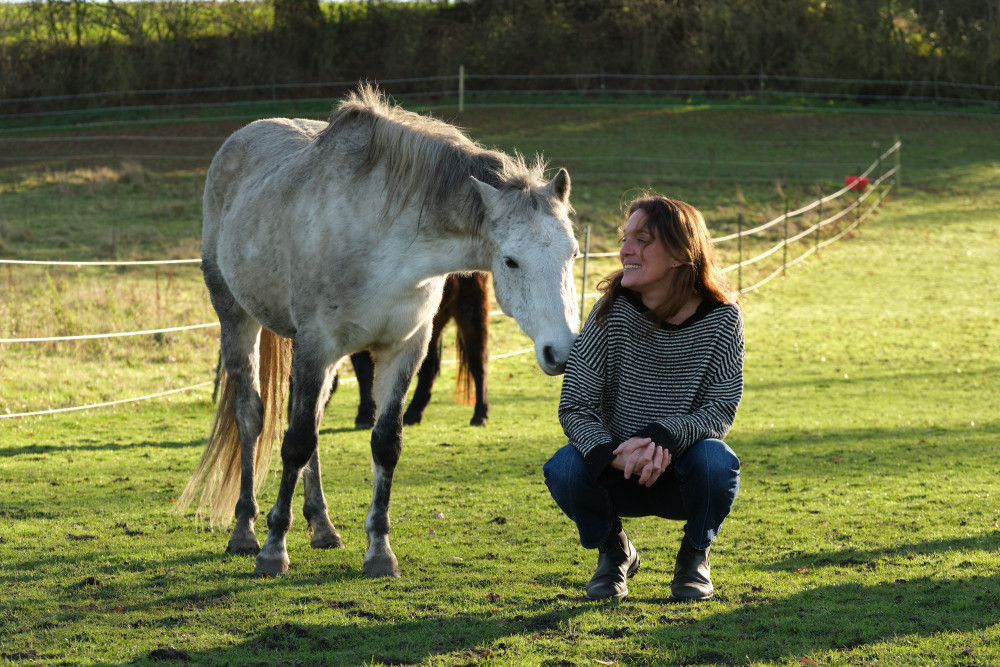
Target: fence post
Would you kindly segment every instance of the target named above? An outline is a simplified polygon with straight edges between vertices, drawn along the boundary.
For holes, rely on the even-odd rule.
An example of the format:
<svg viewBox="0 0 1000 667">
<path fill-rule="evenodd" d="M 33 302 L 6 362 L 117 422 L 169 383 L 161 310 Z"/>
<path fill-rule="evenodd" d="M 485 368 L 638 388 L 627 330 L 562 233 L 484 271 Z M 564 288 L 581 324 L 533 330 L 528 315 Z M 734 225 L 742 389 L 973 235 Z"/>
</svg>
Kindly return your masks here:
<svg viewBox="0 0 1000 667">
<path fill-rule="evenodd" d="M 789 234 L 788 233 L 788 210 L 789 206 L 787 197 L 785 198 L 784 207 L 784 239 L 782 251 L 783 252 L 782 269 L 782 277 L 784 278 L 786 273 L 787 259 L 787 246 Z"/>
<path fill-rule="evenodd" d="M 581 330 L 583 325 L 585 317 L 585 306 L 589 253 L 590 235 L 591 227 L 588 225 L 585 232 L 585 239 L 581 291 L 580 313 L 579 316 Z"/>
<path fill-rule="evenodd" d="M 895 141 L 894 144 L 896 147 L 895 152 L 895 159 L 896 173 L 895 177 L 897 190 L 899 190 L 901 183 L 901 144 L 898 133 L 894 137 Z"/>
<path fill-rule="evenodd" d="M 860 186 L 857 191 L 856 203 L 855 212 L 855 221 L 857 229 L 857 233 L 860 233 L 860 225 L 861 203 L 861 197 L 862 191 Z M 861 173 L 860 171 L 857 173 Z"/>
<path fill-rule="evenodd" d="M 818 256 L 818 251 L 819 243 L 820 239 L 821 227 L 823 220 L 823 207 L 822 196 L 820 202 L 818 206 L 818 216 L 816 226 L 816 230 L 814 246 L 814 251 Z"/>
<path fill-rule="evenodd" d="M 458 79 L 458 109 L 461 114 L 464 110 L 464 98 L 465 78 L 464 65 L 460 65 Z"/>
<path fill-rule="evenodd" d="M 738 286 L 738 290 L 742 295 L 742 267 L 743 245 L 742 235 L 743 221 L 743 213 L 738 211 L 737 222 L 738 234 L 737 238 L 738 244 L 738 262 L 737 266 Z"/>
</svg>

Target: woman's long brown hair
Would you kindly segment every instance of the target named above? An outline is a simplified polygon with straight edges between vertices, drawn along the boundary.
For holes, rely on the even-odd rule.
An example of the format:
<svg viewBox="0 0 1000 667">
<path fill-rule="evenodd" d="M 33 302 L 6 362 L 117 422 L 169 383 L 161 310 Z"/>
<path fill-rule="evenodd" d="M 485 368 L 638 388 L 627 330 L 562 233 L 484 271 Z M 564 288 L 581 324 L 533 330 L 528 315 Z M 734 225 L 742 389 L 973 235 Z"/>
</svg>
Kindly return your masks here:
<svg viewBox="0 0 1000 667">
<path fill-rule="evenodd" d="M 703 298 L 739 306 L 739 294 L 732 289 L 717 266 L 713 243 L 702 215 L 697 209 L 687 203 L 647 193 L 633 200 L 627 210 L 626 219 L 641 208 L 646 214 L 646 229 L 681 265 L 672 272 L 673 295 L 657 309 L 650 311 L 657 326 L 676 314 L 695 293 Z M 616 300 L 627 288 L 621 285 L 623 270 L 619 269 L 602 280 L 597 287 L 604 296 L 595 315 L 597 323 L 604 326 Z"/>
</svg>

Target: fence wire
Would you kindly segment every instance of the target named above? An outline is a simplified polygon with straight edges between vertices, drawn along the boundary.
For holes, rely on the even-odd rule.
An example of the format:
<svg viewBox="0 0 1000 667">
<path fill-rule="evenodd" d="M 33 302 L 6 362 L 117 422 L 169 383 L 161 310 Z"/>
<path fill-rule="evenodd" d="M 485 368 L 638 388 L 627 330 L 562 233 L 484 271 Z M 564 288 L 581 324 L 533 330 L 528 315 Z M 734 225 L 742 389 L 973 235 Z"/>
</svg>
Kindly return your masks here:
<svg viewBox="0 0 1000 667">
<path fill-rule="evenodd" d="M 901 167 L 899 156 L 902 144 L 898 139 L 891 147 L 877 157 L 873 163 L 852 182 L 834 192 L 755 227 L 712 239 L 715 244 L 736 240 L 741 242 L 738 249 L 739 257 L 736 263 L 722 268 L 721 273 L 738 272 L 738 290 L 741 295 L 753 292 L 818 251 L 843 238 L 854 230 L 874 212 L 898 181 Z M 785 255 L 780 265 L 754 284 L 743 287 L 741 269 L 767 258 L 814 233 L 818 236 L 816 242 L 804 252 L 789 261 Z M 216 327 L 219 323 L 205 323 L 160 329 L 87 335 L 0 339 L 0 344 L 50 342 L 159 334 L 168 332 Z M 117 261 L 56 261 L 0 259 L 0 264 L 59 266 L 132 266 L 200 263 L 200 259 Z M 836 200 L 861 187 L 863 183 L 868 183 L 857 198 L 835 213 L 790 236 L 787 232 L 787 221 L 816 209 L 822 211 L 823 204 Z M 12 414 L 0 414 L 0 419 L 26 417 L 105 407 L 146 400 L 188 391 L 213 384 L 206 382 L 190 386 L 133 398 L 88 405 Z M 743 259 L 742 239 L 770 230 L 784 221 L 786 234 L 780 241 L 763 252 L 749 258 Z M 830 238 L 819 242 L 820 230 L 843 219 L 851 211 L 856 211 L 856 218 L 851 224 Z M 896 164 L 869 182 L 871 175 L 889 158 L 895 156 Z M 490 360 L 507 358 L 533 352 L 533 347 L 491 356 Z M 618 256 L 616 252 L 589 253 L 583 259 Z M 582 282 L 584 299 L 599 296 L 586 293 L 587 277 L 585 260 Z M 862 213 L 861 206 L 873 193 L 877 193 L 875 201 Z M 886 183 L 893 176 L 896 182 Z"/>
</svg>

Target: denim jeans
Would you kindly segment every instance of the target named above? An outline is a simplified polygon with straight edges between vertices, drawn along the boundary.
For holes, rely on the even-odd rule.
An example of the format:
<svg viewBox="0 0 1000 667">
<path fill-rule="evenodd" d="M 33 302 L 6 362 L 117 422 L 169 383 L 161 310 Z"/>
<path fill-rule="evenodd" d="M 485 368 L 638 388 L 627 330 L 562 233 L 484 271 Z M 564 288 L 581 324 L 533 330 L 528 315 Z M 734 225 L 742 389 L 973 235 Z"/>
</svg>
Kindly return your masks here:
<svg viewBox="0 0 1000 667">
<path fill-rule="evenodd" d="M 695 549 L 706 549 L 715 539 L 737 496 L 739 485 L 740 462 L 734 452 L 721 440 L 707 439 L 696 443 L 674 461 L 650 488 L 638 484 L 636 475 L 626 481 L 620 471 L 613 471 L 619 476 L 606 483 L 598 483 L 592 476 L 579 451 L 570 444 L 558 450 L 543 468 L 546 485 L 557 504 L 577 526 L 582 546 L 586 548 L 600 548 L 618 524 L 621 517 L 657 516 L 667 519 L 686 521 L 685 534 Z"/>
</svg>

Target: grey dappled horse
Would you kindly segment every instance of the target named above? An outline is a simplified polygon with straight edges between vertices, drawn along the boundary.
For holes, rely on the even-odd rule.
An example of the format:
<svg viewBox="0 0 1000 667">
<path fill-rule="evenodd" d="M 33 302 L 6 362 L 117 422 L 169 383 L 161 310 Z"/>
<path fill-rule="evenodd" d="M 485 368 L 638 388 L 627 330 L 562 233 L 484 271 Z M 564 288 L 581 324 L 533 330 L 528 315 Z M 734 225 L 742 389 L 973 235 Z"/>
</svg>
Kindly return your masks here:
<svg viewBox="0 0 1000 667">
<path fill-rule="evenodd" d="M 374 482 L 372 503 L 365 522 L 369 544 L 363 567 L 368 575 L 398 575 L 397 560 L 390 547 L 388 510 L 393 473 L 401 452 L 403 402 L 409 384 L 424 355 L 447 272 L 491 271 L 497 303 L 534 340 L 537 363 L 548 375 L 562 372 L 575 336 L 577 313 L 572 263 L 579 250 L 568 218 L 570 179 L 564 168 L 547 184 L 543 179 L 544 163 L 483 148 L 449 124 L 392 106 L 374 88 L 363 86 L 337 107 L 328 122 L 276 118 L 255 122 L 229 136 L 212 161 L 205 185 L 201 268 L 221 326 L 221 351 L 226 372 L 213 430 L 197 470 L 181 498 L 181 508 L 198 496 L 214 521 L 237 519 L 226 551 L 256 555 L 256 574 L 273 576 L 288 570 L 286 536 L 291 525 L 293 492 L 301 473 L 305 484 L 304 514 L 312 531 L 311 544 L 317 548 L 344 546 L 330 519 L 321 484 L 317 444 L 319 427 L 335 368 L 350 353 L 370 349 L 375 361 L 376 423 L 371 436 Z M 280 430 L 288 364 L 294 386 L 289 424 L 281 445 L 282 470 L 277 498 L 267 517 L 268 535 L 262 549 L 254 533 L 258 509 L 254 487 L 267 473 L 273 436 Z"/>
</svg>

